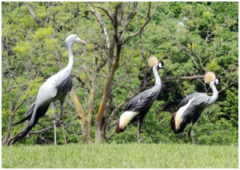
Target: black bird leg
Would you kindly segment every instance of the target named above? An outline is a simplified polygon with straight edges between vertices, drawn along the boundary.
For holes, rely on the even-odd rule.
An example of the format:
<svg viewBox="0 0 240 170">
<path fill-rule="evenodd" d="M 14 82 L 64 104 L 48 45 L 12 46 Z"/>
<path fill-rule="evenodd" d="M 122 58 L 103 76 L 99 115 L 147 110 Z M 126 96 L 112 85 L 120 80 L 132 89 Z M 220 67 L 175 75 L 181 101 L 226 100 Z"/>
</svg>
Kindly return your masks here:
<svg viewBox="0 0 240 170">
<path fill-rule="evenodd" d="M 65 100 L 61 101 L 61 106 L 60 119 L 60 123 L 62 127 L 63 134 L 65 142 L 66 145 L 67 143 L 67 142 L 65 134 L 65 130 L 63 122 L 63 105 L 64 101 Z"/>
<path fill-rule="evenodd" d="M 53 119 L 54 131 L 54 144 L 56 145 L 57 138 L 56 133 L 56 125 L 55 112 L 55 101 L 52 102 L 53 115 Z"/>
<path fill-rule="evenodd" d="M 191 138 L 193 145 L 194 143 L 194 135 L 193 126 L 193 122 L 191 122 Z"/>
<path fill-rule="evenodd" d="M 141 143 L 141 134 L 140 136 L 141 132 L 140 129 L 141 131 L 141 121 L 138 117 L 137 121 L 138 125 L 138 131 L 137 135 L 138 139 L 138 143 Z"/>
<path fill-rule="evenodd" d="M 188 132 L 188 136 L 191 142 L 191 134 L 190 136 L 191 132 L 191 127 L 190 127 Z"/>
<path fill-rule="evenodd" d="M 188 135 L 193 144 L 194 144 L 194 134 L 193 127 L 193 123 L 191 121 L 191 126 L 188 132 Z"/>
</svg>

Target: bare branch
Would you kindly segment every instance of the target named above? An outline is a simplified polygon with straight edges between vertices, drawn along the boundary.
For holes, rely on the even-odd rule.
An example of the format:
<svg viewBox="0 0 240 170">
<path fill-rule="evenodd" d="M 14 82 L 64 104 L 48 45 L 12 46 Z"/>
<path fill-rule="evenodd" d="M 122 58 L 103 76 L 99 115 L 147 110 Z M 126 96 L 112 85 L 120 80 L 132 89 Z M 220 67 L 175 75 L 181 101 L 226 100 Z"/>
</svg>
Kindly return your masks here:
<svg viewBox="0 0 240 170">
<path fill-rule="evenodd" d="M 115 127 L 110 134 L 110 135 L 105 138 L 110 139 L 113 135 L 114 131 L 115 133 Z M 113 125 L 116 126 L 117 122 L 116 124 Z"/>
<path fill-rule="evenodd" d="M 17 104 L 17 106 L 14 110 L 13 113 L 15 113 L 19 108 L 26 100 L 27 99 L 25 99 L 21 101 L 21 104 L 20 102 L 18 106 Z"/>
<path fill-rule="evenodd" d="M 94 14 L 97 20 L 101 26 L 104 32 L 105 38 L 107 45 L 108 49 L 110 46 L 110 40 L 106 25 L 102 20 L 100 15 L 99 12 L 94 10 L 88 2 L 85 2 L 87 6 L 91 9 L 92 13 Z"/>
<path fill-rule="evenodd" d="M 21 92 L 18 93 L 18 96 L 17 96 L 13 105 L 13 109 L 14 109 L 13 113 L 15 113 L 15 112 L 23 103 L 26 99 L 25 99 L 19 104 L 17 108 L 15 108 L 15 106 L 17 102 L 19 97 L 20 97 L 24 90 L 26 90 L 27 86 L 26 86 L 22 88 Z M 26 83 L 25 85 L 27 85 Z"/>
<path fill-rule="evenodd" d="M 49 127 L 38 131 L 33 132 L 29 132 L 29 134 L 38 134 L 45 131 L 50 130 L 53 126 L 53 125 Z M 20 135 L 18 134 L 20 134 L 25 130 L 22 130 L 13 137 L 9 139 L 6 145 L 7 146 L 9 146 L 10 142 L 15 139 Z"/>
<path fill-rule="evenodd" d="M 91 3 L 92 6 L 100 9 L 108 16 L 112 23 L 113 23 L 113 19 L 111 15 L 107 9 L 102 7 L 96 6 L 92 4 Z"/>
<path fill-rule="evenodd" d="M 9 93 L 11 91 L 12 87 L 8 88 L 10 89 L 4 91 L 2 94 L 3 96 L 5 93 Z"/>
<path fill-rule="evenodd" d="M 53 125 L 47 128 L 43 129 L 42 129 L 38 131 L 35 131 L 31 132 L 30 130 L 29 134 L 37 134 L 43 132 L 44 132 L 53 128 Z"/>
<path fill-rule="evenodd" d="M 178 85 L 182 93 L 185 97 L 187 96 L 184 91 L 180 83 L 176 80 L 174 80 Z"/>
<path fill-rule="evenodd" d="M 133 2 L 133 7 L 132 8 L 133 12 L 131 12 L 128 16 L 127 21 L 129 21 L 124 24 L 125 26 L 124 25 L 124 30 L 120 37 L 120 40 L 122 40 L 122 39 L 125 34 L 127 30 L 127 28 L 130 22 L 134 17 L 136 14 L 138 9 L 137 8 L 137 3 L 139 2 Z"/>
<path fill-rule="evenodd" d="M 148 17 L 148 18 L 144 24 L 142 25 L 141 26 L 139 30 L 138 32 L 137 30 L 137 32 L 133 34 L 128 36 L 122 43 L 123 44 L 124 44 L 131 38 L 136 36 L 140 34 L 145 27 L 151 19 L 155 13 L 158 6 L 158 2 L 157 2 L 155 7 L 151 16 L 150 17 L 150 12 L 151 4 L 149 3 L 150 4 L 148 10 L 148 15 L 147 13 Z M 169 2 L 165 4 L 161 4 L 160 6 L 168 5 L 168 4 L 172 2 Z"/>
<path fill-rule="evenodd" d="M 207 32 L 207 37 L 205 39 L 204 45 L 203 46 L 199 52 L 198 56 L 200 57 L 201 53 L 205 47 L 208 41 L 208 38 L 214 33 L 212 33 L 208 35 L 208 30 Z M 200 61 L 201 63 L 201 60 Z"/>
<path fill-rule="evenodd" d="M 176 77 L 166 76 L 160 79 L 162 79 L 162 81 L 167 80 L 189 80 L 193 79 L 204 78 L 204 75 L 196 75 L 194 76 L 188 76 Z"/>
<path fill-rule="evenodd" d="M 89 88 L 85 87 L 85 83 L 81 80 L 82 79 L 74 74 L 72 74 L 70 75 L 74 77 L 82 84 L 81 88 L 86 89 L 88 92 L 89 94 L 90 92 Z"/>
<path fill-rule="evenodd" d="M 192 55 L 188 53 L 183 50 L 182 49 L 181 47 L 180 50 L 181 51 L 187 55 L 191 57 L 194 62 L 194 63 L 197 68 L 197 69 L 201 69 L 198 67 L 198 65 Z M 185 47 L 184 46 L 184 48 L 185 48 Z"/>
<path fill-rule="evenodd" d="M 28 2 L 25 2 L 25 3 L 30 14 L 36 23 L 41 27 L 45 27 L 45 26 L 39 18 L 38 18 L 33 10 Z"/>
<path fill-rule="evenodd" d="M 53 11 L 52 12 L 52 16 L 51 23 L 54 30 L 54 36 L 52 37 L 56 38 L 56 34 L 55 21 L 55 15 Z"/>
<path fill-rule="evenodd" d="M 45 138 L 40 134 L 37 135 L 43 140 L 47 142 L 53 144 L 51 143 L 54 143 L 49 140 Z"/>
</svg>

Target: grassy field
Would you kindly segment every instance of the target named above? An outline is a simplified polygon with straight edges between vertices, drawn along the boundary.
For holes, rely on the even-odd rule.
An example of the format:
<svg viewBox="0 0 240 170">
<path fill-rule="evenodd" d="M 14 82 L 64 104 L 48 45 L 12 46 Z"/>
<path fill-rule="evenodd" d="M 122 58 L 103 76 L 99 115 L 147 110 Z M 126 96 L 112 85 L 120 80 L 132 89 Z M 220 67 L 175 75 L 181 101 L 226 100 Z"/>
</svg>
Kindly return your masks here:
<svg viewBox="0 0 240 170">
<path fill-rule="evenodd" d="M 91 145 L 69 144 L 70 145 L 48 146 L 22 146 L 2 147 L 2 168 L 238 168 L 238 147 L 230 146 L 207 146 L 183 144 L 139 144 L 109 144 L 97 145 L 95 144 Z"/>
</svg>

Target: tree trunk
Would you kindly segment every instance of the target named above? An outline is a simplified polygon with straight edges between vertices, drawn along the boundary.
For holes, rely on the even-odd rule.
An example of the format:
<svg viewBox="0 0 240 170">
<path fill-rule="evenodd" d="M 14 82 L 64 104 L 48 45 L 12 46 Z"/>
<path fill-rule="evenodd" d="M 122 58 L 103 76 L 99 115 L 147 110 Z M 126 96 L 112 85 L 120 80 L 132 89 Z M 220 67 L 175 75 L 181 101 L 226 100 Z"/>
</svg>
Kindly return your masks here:
<svg viewBox="0 0 240 170">
<path fill-rule="evenodd" d="M 11 134 L 12 123 L 13 119 L 13 115 L 12 113 L 9 117 L 9 122 L 8 126 L 7 133 L 3 142 L 2 141 L 2 146 L 5 146 Z"/>
<path fill-rule="evenodd" d="M 88 116 L 84 118 L 85 119 L 81 121 L 80 119 L 82 132 L 83 142 L 88 144 L 92 144 L 91 135 L 91 118 L 90 120 Z"/>
<path fill-rule="evenodd" d="M 107 102 L 109 97 L 111 93 L 111 89 L 114 76 L 115 72 L 117 69 L 119 65 L 119 59 L 117 58 L 114 62 L 113 66 L 106 80 L 106 84 L 105 87 L 104 92 L 101 103 L 100 104 L 98 112 L 95 118 L 95 143 L 103 143 L 104 135 L 102 127 L 104 122 L 103 123 L 104 118 L 104 114 L 106 107 Z M 121 50 L 121 48 L 118 49 Z M 118 58 L 119 56 L 119 55 L 117 56 Z M 118 53 L 120 54 L 120 52 Z"/>
<path fill-rule="evenodd" d="M 75 104 L 76 112 L 78 116 L 80 125 L 81 125 L 83 140 L 84 143 L 92 143 L 91 138 L 91 119 L 92 119 L 91 115 L 85 115 L 82 107 L 74 90 L 74 88 L 72 88 L 70 92 L 70 95 L 73 102 Z"/>
<path fill-rule="evenodd" d="M 101 119 L 97 119 L 99 120 L 95 122 L 95 143 L 99 143 L 102 144 L 104 142 L 103 137 L 103 131 L 101 130 L 101 126 L 102 120 Z"/>
</svg>

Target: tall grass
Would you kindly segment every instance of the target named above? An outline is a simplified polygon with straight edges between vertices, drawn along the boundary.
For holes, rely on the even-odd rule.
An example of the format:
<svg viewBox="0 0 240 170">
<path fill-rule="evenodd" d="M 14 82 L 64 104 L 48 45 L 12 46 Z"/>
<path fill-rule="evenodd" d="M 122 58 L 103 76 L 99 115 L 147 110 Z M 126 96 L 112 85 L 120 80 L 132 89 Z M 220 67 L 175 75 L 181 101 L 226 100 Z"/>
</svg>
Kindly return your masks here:
<svg viewBox="0 0 240 170">
<path fill-rule="evenodd" d="M 47 146 L 21 146 L 21 145 L 9 147 L 2 147 L 2 168 L 238 168 L 238 147 L 230 146 L 207 146 L 183 144 L 109 144 L 97 145 L 95 144 L 91 145 L 69 144 L 70 145 Z"/>
</svg>

